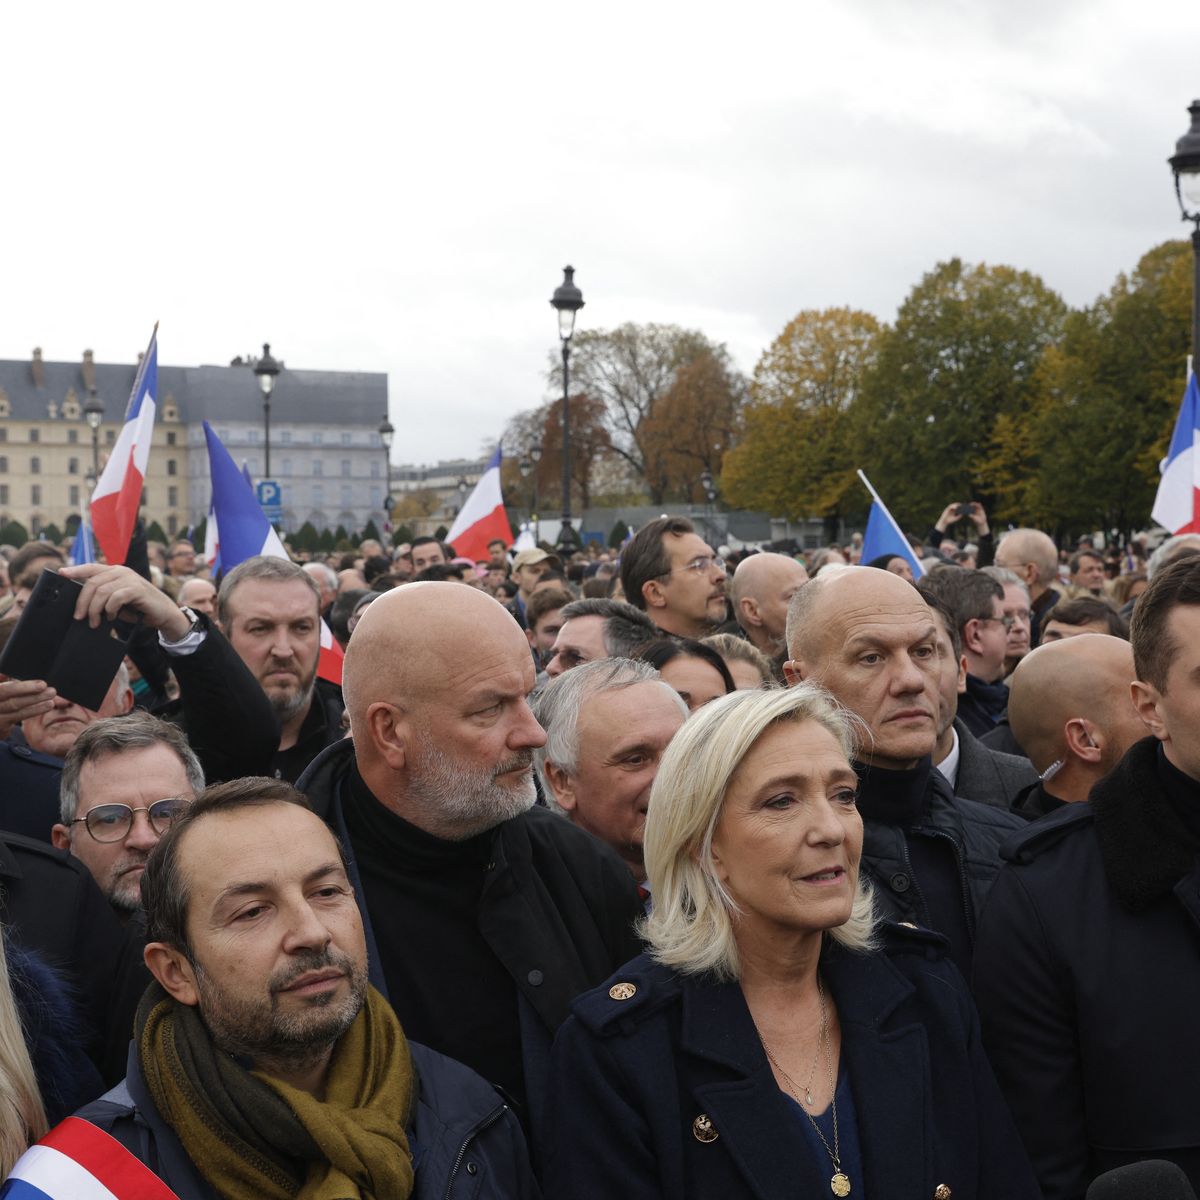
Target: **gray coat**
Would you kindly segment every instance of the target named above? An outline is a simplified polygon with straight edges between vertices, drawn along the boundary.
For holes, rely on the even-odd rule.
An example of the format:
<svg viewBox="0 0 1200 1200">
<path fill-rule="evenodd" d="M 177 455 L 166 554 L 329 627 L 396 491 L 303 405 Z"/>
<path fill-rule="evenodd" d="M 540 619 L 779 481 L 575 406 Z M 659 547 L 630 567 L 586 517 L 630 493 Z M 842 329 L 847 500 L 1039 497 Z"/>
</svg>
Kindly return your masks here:
<svg viewBox="0 0 1200 1200">
<path fill-rule="evenodd" d="M 960 756 L 954 792 L 956 796 L 1001 808 L 1010 809 L 1018 794 L 1037 780 L 1038 773 L 1027 758 L 1001 752 L 990 748 L 973 735 L 957 718 L 953 724 L 959 738 Z"/>
</svg>

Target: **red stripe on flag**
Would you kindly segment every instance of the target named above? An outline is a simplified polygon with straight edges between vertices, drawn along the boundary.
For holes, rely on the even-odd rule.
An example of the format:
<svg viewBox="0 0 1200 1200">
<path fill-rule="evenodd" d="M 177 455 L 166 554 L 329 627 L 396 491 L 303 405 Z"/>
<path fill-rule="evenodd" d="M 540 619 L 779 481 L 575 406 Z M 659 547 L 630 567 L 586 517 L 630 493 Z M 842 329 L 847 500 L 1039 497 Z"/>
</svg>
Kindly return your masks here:
<svg viewBox="0 0 1200 1200">
<path fill-rule="evenodd" d="M 331 647 L 320 647 L 317 669 L 317 676 L 340 686 L 342 681 L 344 654 L 340 646 L 335 641 Z"/>
<path fill-rule="evenodd" d="M 453 539 L 453 544 L 456 554 L 474 561 L 487 560 L 487 546 L 490 541 L 501 540 L 507 545 L 513 544 L 512 530 L 503 506 L 498 506 Z"/>
<path fill-rule="evenodd" d="M 118 1197 L 128 1197 L 132 1200 L 180 1200 L 176 1194 L 138 1159 L 115 1139 L 88 1121 L 70 1116 L 43 1137 L 38 1144 L 52 1148 L 77 1162 Z"/>
<path fill-rule="evenodd" d="M 130 541 L 135 526 L 144 480 L 134 464 L 134 452 L 131 448 L 119 491 L 94 500 L 92 504 L 93 532 L 103 551 L 109 565 L 124 565 L 127 556 Z"/>
</svg>

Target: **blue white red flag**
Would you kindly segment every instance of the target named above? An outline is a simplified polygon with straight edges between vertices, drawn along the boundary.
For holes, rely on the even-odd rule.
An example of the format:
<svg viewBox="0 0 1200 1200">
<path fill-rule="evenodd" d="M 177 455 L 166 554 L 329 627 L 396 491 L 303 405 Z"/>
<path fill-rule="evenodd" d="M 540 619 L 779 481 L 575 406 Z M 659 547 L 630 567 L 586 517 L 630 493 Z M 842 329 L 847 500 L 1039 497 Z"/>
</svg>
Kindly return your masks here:
<svg viewBox="0 0 1200 1200">
<path fill-rule="evenodd" d="M 860 562 L 865 564 L 885 554 L 903 558 L 909 563 L 914 579 L 920 579 L 925 573 L 908 540 L 863 472 L 859 470 L 857 474 L 873 497 L 873 501 L 863 539 Z"/>
<path fill-rule="evenodd" d="M 501 452 L 499 446 L 482 476 L 460 510 L 445 540 L 453 545 L 457 555 L 476 561 L 487 560 L 487 546 L 490 541 L 503 540 L 507 549 L 513 542 L 512 530 L 505 511 L 500 482 Z"/>
<path fill-rule="evenodd" d="M 20 1158 L 0 1190 L 0 1200 L 178 1200 L 176 1193 L 110 1135 L 89 1122 L 71 1116 L 59 1124 Z"/>
<path fill-rule="evenodd" d="M 204 426 L 209 457 L 212 494 L 210 526 L 219 538 L 218 546 L 222 571 L 228 572 L 246 559 L 263 555 L 288 559 L 285 548 L 264 513 L 247 478 L 237 466 L 206 420 Z M 326 624 L 322 620 L 318 676 L 341 685 L 343 652 Z"/>
<path fill-rule="evenodd" d="M 210 506 L 205 527 L 204 557 L 209 567 L 211 575 L 215 578 L 221 571 L 219 532 L 216 520 L 215 510 L 210 501 Z"/>
<path fill-rule="evenodd" d="M 1200 532 L 1200 446 L 1197 441 L 1200 430 L 1200 391 L 1195 373 L 1190 376 L 1181 405 L 1166 458 L 1160 464 L 1161 477 L 1151 515 L 1153 519 L 1174 534 Z"/>
<path fill-rule="evenodd" d="M 68 554 L 68 565 L 75 566 L 96 562 L 91 531 L 86 520 L 81 520 L 74 540 Z"/>
<path fill-rule="evenodd" d="M 121 432 L 104 468 L 91 499 L 91 515 L 95 536 L 110 565 L 124 564 L 136 520 L 147 468 L 156 411 L 157 379 L 157 323 L 147 350 L 138 368 Z"/>
</svg>

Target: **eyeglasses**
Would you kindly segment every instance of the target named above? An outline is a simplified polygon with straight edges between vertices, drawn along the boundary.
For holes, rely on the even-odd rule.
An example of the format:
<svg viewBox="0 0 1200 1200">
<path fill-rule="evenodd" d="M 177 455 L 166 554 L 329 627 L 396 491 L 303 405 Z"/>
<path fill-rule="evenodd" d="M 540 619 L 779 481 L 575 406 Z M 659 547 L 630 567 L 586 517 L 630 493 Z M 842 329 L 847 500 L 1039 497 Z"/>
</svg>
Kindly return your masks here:
<svg viewBox="0 0 1200 1200">
<path fill-rule="evenodd" d="M 1002 624 L 1007 631 L 1016 623 L 1016 617 L 1010 615 L 1006 615 L 1001 617 L 989 617 L 977 618 L 981 623 L 988 622 L 997 622 Z"/>
<path fill-rule="evenodd" d="M 719 556 L 699 556 L 680 567 L 674 568 L 659 577 L 664 578 L 677 572 L 689 572 L 698 576 L 706 574 L 713 570 L 724 572 L 726 567 L 725 560 Z"/>
<path fill-rule="evenodd" d="M 89 811 L 85 817 L 74 819 L 71 824 L 84 823 L 91 837 L 99 843 L 111 843 L 123 840 L 132 828 L 135 815 L 140 812 L 146 813 L 153 831 L 160 836 L 165 833 L 176 816 L 180 815 L 187 803 L 182 798 L 168 798 L 156 801 L 147 807 L 132 808 L 126 805 L 117 803 L 97 806 Z"/>
</svg>

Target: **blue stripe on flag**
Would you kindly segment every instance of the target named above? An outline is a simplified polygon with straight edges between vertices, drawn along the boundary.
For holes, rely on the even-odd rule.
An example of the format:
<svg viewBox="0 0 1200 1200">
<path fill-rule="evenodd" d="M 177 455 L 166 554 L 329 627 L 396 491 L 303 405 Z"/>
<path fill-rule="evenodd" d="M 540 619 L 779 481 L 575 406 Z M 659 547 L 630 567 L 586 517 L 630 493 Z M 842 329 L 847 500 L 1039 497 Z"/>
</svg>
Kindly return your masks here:
<svg viewBox="0 0 1200 1200">
<path fill-rule="evenodd" d="M 8 1179 L 0 1189 L 0 1200 L 56 1200 L 56 1198 L 24 1180 L 18 1179 Z"/>
</svg>

